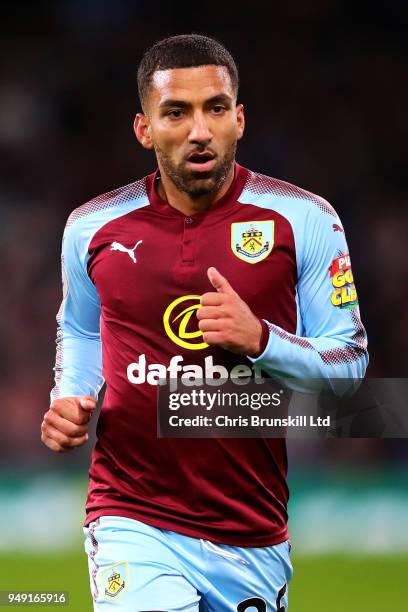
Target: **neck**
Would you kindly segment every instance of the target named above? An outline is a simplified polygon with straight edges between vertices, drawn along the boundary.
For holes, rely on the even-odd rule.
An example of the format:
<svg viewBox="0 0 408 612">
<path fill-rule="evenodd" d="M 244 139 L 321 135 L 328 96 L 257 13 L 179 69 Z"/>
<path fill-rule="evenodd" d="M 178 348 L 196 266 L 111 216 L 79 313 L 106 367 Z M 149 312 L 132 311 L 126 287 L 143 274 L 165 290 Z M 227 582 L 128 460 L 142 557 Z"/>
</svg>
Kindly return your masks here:
<svg viewBox="0 0 408 612">
<path fill-rule="evenodd" d="M 158 183 L 158 193 L 161 198 L 167 201 L 169 205 L 186 215 L 190 215 L 201 212 L 211 207 L 214 202 L 218 200 L 227 192 L 233 181 L 234 177 L 234 166 L 233 164 L 225 180 L 217 191 L 193 199 L 189 194 L 178 189 L 169 176 L 165 174 L 159 164 L 160 173 L 161 179 Z"/>
</svg>

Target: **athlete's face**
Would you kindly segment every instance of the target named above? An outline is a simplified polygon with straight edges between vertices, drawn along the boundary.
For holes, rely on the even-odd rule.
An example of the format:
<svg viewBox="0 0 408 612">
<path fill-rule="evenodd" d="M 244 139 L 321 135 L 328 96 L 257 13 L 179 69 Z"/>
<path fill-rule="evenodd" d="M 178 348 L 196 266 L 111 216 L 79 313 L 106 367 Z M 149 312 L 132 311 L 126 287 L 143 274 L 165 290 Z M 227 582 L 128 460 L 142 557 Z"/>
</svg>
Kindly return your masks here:
<svg viewBox="0 0 408 612">
<path fill-rule="evenodd" d="M 187 193 L 192 197 L 198 197 L 218 191 L 231 169 L 235 156 L 237 140 L 241 138 L 244 130 L 244 120 L 243 105 L 236 105 L 236 95 L 227 68 L 222 66 L 206 65 L 199 67 L 171 69 L 155 72 L 145 107 L 145 114 L 138 114 L 135 121 L 135 131 L 138 139 L 144 147 L 155 149 L 160 170 L 169 176 L 177 188 Z"/>
</svg>

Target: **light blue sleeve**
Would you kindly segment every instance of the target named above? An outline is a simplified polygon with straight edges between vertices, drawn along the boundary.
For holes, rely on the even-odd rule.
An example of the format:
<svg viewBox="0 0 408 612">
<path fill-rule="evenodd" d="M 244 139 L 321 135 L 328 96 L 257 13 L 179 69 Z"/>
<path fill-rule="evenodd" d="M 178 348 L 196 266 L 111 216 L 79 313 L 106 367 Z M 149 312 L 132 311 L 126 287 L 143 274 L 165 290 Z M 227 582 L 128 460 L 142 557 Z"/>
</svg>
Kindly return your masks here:
<svg viewBox="0 0 408 612">
<path fill-rule="evenodd" d="M 67 224 L 63 237 L 62 260 L 63 298 L 57 317 L 57 346 L 55 372 L 55 385 L 51 392 L 51 400 L 68 396 L 89 395 L 96 398 L 104 382 L 102 375 L 102 363 L 100 329 L 100 303 L 96 288 L 88 276 L 87 271 L 88 246 L 90 238 L 83 223 L 80 221 L 71 225 Z"/>
<path fill-rule="evenodd" d="M 282 374 L 299 379 L 309 378 L 329 379 L 336 378 L 359 379 L 364 377 L 368 362 L 366 334 L 360 318 L 356 291 L 351 269 L 348 249 L 342 225 L 334 210 L 330 213 L 311 203 L 305 213 L 293 214 L 296 209 L 293 200 L 287 208 L 283 201 L 281 212 L 292 209 L 298 276 L 296 302 L 298 313 L 298 321 L 296 334 L 289 333 L 271 321 L 267 321 L 269 329 L 269 340 L 263 353 L 258 358 L 250 360 L 264 371 L 272 375 Z M 301 202 L 299 209 L 305 211 L 305 203 Z"/>
<path fill-rule="evenodd" d="M 87 270 L 90 243 L 93 237 L 103 226 L 111 221 L 149 204 L 145 186 L 145 180 L 141 179 L 95 198 L 73 211 L 68 220 L 64 233 L 62 251 L 62 264 L 63 298 L 57 317 L 57 346 L 55 370 L 55 385 L 51 392 L 51 400 L 68 396 L 88 395 L 96 397 L 104 383 L 102 372 L 102 351 L 100 329 L 101 306 L 96 287 L 89 277 Z"/>
</svg>

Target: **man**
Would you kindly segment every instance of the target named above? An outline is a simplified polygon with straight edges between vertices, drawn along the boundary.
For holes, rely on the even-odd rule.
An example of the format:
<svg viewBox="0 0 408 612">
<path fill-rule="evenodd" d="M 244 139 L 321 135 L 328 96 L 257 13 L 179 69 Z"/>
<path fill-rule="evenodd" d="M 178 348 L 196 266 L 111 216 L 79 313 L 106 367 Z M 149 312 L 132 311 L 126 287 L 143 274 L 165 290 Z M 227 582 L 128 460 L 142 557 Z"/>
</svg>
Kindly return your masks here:
<svg viewBox="0 0 408 612">
<path fill-rule="evenodd" d="M 74 211 L 68 220 L 63 243 L 64 298 L 58 316 L 56 382 L 42 428 L 42 442 L 58 453 L 86 443 L 88 422 L 105 378 L 106 392 L 97 428 L 98 439 L 92 457 L 85 532 L 95 610 L 148 611 L 287 611 L 287 586 L 292 574 L 287 526 L 286 448 L 283 439 L 158 439 L 156 431 L 156 397 L 159 377 L 191 376 L 199 369 L 217 374 L 221 365 L 232 375 L 254 366 L 265 372 L 308 378 L 363 377 L 367 364 L 366 337 L 360 319 L 343 228 L 333 208 L 321 198 L 292 185 L 250 171 L 235 163 L 236 144 L 244 132 L 244 108 L 236 102 L 239 76 L 232 57 L 218 41 L 199 35 L 182 35 L 160 41 L 145 53 L 137 73 L 142 110 L 134 122 L 135 135 L 144 148 L 155 150 L 159 171 L 133 183 L 98 197 Z"/>
</svg>

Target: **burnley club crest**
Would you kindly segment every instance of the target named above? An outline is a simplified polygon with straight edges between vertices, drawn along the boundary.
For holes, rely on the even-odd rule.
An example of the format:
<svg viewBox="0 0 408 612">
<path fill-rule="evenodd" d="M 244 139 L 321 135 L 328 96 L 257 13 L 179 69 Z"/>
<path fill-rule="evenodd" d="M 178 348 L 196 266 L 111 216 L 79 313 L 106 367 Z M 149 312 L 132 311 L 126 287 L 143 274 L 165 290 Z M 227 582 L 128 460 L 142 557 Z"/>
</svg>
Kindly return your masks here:
<svg viewBox="0 0 408 612">
<path fill-rule="evenodd" d="M 240 223 L 231 223 L 231 248 L 234 254 L 240 259 L 252 264 L 257 263 L 265 259 L 271 253 L 274 242 L 274 221 L 269 220 L 265 221 L 252 221 Z"/>
<path fill-rule="evenodd" d="M 121 562 L 111 566 L 102 572 L 101 577 L 104 587 L 105 599 L 112 599 L 116 597 L 125 590 L 127 583 L 127 561 Z"/>
</svg>

